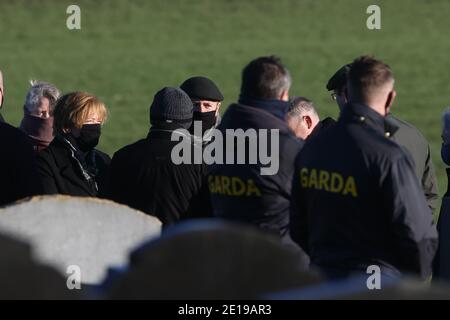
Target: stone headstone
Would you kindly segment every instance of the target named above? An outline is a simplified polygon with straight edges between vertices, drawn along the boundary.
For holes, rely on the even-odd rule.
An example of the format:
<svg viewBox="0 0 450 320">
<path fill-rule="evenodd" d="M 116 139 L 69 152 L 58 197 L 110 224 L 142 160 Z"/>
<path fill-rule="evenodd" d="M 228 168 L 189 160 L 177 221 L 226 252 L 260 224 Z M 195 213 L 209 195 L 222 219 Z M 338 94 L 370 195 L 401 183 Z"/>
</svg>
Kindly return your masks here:
<svg viewBox="0 0 450 320">
<path fill-rule="evenodd" d="M 151 241 L 131 254 L 129 269 L 121 276 L 110 282 L 108 297 L 117 299 L 251 299 L 260 297 L 268 292 L 290 288 L 307 286 L 320 282 L 321 278 L 318 274 L 304 270 L 303 256 L 297 251 L 282 245 L 280 240 L 253 227 L 228 223 L 215 220 L 194 220 L 166 228 L 161 238 Z"/>
<path fill-rule="evenodd" d="M 50 265 L 54 267 L 64 275 L 81 275 L 81 282 L 87 284 L 96 284 L 101 282 L 107 273 L 107 268 L 126 264 L 129 252 L 149 239 L 160 235 L 161 224 L 158 219 L 116 203 L 109 201 L 90 198 L 80 198 L 65 196 L 46 196 L 34 198 L 0 210 L 0 232 L 11 235 L 32 245 L 33 253 L 37 260 Z"/>
</svg>

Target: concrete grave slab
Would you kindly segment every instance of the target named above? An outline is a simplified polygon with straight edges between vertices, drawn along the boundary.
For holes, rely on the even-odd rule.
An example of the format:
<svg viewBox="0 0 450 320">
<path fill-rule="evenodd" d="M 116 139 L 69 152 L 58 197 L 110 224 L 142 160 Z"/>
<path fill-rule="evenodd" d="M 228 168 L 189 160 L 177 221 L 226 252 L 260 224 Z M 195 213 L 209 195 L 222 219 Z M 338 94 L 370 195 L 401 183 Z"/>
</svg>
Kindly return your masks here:
<svg viewBox="0 0 450 320">
<path fill-rule="evenodd" d="M 34 198 L 0 209 L 0 232 L 11 235 L 32 245 L 33 252 L 37 260 L 52 265 L 65 276 L 69 266 L 78 266 L 81 273 L 81 283 L 93 284 L 101 282 L 106 274 L 108 267 L 119 266 L 126 263 L 129 252 L 149 239 L 159 236 L 161 229 L 161 222 L 156 218 L 122 205 L 117 204 L 111 201 L 89 198 L 81 198 L 65 196 L 44 196 Z M 75 272 L 73 267 L 70 272 Z"/>
</svg>

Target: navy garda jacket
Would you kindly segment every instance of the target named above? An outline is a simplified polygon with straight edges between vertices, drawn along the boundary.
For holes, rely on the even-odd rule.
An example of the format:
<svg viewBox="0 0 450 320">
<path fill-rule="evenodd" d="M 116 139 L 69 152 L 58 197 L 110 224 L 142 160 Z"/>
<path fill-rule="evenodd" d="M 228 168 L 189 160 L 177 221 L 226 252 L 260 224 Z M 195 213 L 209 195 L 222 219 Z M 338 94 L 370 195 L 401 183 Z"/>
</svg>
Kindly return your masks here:
<svg viewBox="0 0 450 320">
<path fill-rule="evenodd" d="M 245 163 L 240 164 L 234 163 L 213 164 L 208 167 L 208 182 L 214 216 L 243 223 L 251 224 L 277 236 L 281 237 L 283 241 L 299 249 L 291 240 L 289 234 L 289 209 L 295 157 L 302 147 L 303 142 L 294 137 L 287 125 L 276 112 L 272 113 L 265 109 L 258 107 L 240 104 L 232 104 L 227 110 L 218 129 L 224 134 L 224 155 L 234 152 L 235 160 L 237 152 L 242 152 L 237 143 L 232 151 L 225 141 L 229 141 L 230 136 L 225 133 L 229 129 L 241 129 L 245 131 L 254 129 L 258 137 L 256 145 L 250 145 L 247 140 L 244 147 L 245 153 Z M 266 154 L 272 154 L 278 146 L 278 155 L 272 159 L 278 161 L 278 169 L 272 175 L 263 175 L 261 169 L 269 166 L 260 162 L 259 152 L 264 150 L 265 146 L 270 151 Z M 279 134 L 276 144 L 272 145 L 272 129 L 277 130 Z M 250 155 L 258 157 L 258 163 L 254 164 L 250 160 Z M 283 104 L 274 100 L 271 107 L 277 110 L 277 103 Z"/>
<path fill-rule="evenodd" d="M 411 273 L 425 277 L 429 275 L 437 244 L 437 233 L 422 189 L 414 170 L 414 165 L 410 156 L 404 149 L 389 139 L 385 133 L 385 118 L 365 105 L 349 104 L 343 111 L 337 124 L 316 137 L 306 142 L 296 162 L 296 170 L 293 185 L 291 215 L 291 237 L 310 255 L 311 263 L 323 268 L 334 268 L 344 270 L 365 271 L 369 265 L 377 265 L 382 269 L 403 273 Z"/>
</svg>

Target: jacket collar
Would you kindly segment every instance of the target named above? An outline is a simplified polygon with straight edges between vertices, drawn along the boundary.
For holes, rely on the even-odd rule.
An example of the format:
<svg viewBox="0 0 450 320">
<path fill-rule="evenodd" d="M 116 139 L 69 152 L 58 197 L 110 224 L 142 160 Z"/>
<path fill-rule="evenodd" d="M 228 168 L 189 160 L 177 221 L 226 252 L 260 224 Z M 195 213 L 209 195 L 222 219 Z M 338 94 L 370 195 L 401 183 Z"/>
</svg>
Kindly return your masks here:
<svg viewBox="0 0 450 320">
<path fill-rule="evenodd" d="M 389 138 L 393 136 L 398 129 L 398 127 L 388 118 L 381 115 L 366 105 L 357 103 L 348 103 L 344 108 L 342 112 L 339 120 L 345 122 L 354 122 L 363 123 L 373 129 L 377 132 Z"/>
<path fill-rule="evenodd" d="M 71 141 L 60 135 L 56 135 L 54 139 L 51 144 L 54 146 L 54 153 L 55 161 L 60 171 L 61 175 L 70 181 L 86 191 L 89 195 L 96 196 L 96 191 L 91 186 L 91 181 L 95 185 L 96 183 L 83 166 L 81 162 L 76 155 L 78 151 Z M 79 169 L 74 169 L 74 166 Z M 70 161 L 67 161 L 69 157 Z"/>
<path fill-rule="evenodd" d="M 386 133 L 389 133 L 391 137 L 392 136 L 396 134 L 395 133 L 399 130 L 399 126 L 396 123 L 396 121 L 392 114 L 389 113 L 385 118 L 385 129 Z"/>
<path fill-rule="evenodd" d="M 280 133 L 291 134 L 291 131 L 288 126 L 286 121 L 281 119 L 266 111 L 256 107 L 239 104 L 231 104 L 224 115 L 218 128 L 219 130 L 230 129 L 246 129 L 250 128 L 257 129 L 278 129 Z"/>
<path fill-rule="evenodd" d="M 253 98 L 253 97 L 240 96 L 239 101 L 240 104 L 251 106 L 265 111 L 271 114 L 281 120 L 285 122 L 286 115 L 289 109 L 289 102 L 280 100 L 272 99 Z"/>
</svg>

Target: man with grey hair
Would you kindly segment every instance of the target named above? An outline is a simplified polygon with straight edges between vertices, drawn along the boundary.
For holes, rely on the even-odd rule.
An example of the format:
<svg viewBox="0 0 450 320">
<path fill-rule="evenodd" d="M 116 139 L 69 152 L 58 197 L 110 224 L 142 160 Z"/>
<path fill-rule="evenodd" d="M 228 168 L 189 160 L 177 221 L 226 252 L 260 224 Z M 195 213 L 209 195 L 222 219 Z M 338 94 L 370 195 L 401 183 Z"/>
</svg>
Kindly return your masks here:
<svg viewBox="0 0 450 320">
<path fill-rule="evenodd" d="M 31 87 L 26 96 L 24 107 L 24 117 L 19 127 L 23 132 L 27 134 L 36 152 L 38 152 L 47 147 L 53 139 L 53 110 L 56 102 L 60 95 L 59 90 L 53 85 L 49 83 L 30 80 Z"/>
<path fill-rule="evenodd" d="M 335 125 L 336 121 L 328 116 L 325 119 L 321 120 L 315 107 L 312 101 L 304 97 L 297 96 L 290 99 L 290 106 L 286 118 L 288 125 L 297 137 L 304 140 L 308 138 L 312 138 L 327 129 Z"/>
<path fill-rule="evenodd" d="M 287 114 L 286 119 L 288 125 L 295 135 L 296 137 L 301 139 L 306 140 L 313 131 L 319 122 L 319 116 L 314 106 L 312 101 L 304 97 L 298 96 L 291 98 L 289 109 Z"/>
</svg>

